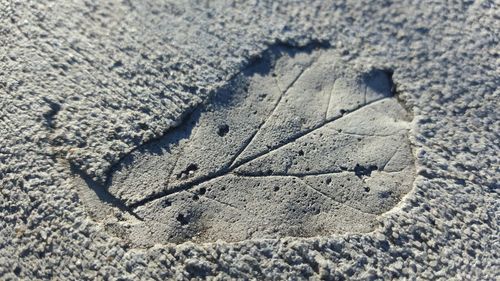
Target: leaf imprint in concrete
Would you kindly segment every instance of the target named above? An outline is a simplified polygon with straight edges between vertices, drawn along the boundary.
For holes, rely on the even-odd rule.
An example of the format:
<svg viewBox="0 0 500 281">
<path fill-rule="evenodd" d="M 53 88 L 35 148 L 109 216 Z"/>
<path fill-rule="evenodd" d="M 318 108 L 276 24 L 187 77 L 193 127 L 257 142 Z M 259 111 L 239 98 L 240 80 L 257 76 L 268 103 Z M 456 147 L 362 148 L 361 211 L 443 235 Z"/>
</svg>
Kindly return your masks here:
<svg viewBox="0 0 500 281">
<path fill-rule="evenodd" d="M 261 59 L 243 71 L 195 112 L 179 127 L 171 131 L 161 139 L 142 146 L 123 159 L 112 173 L 107 190 L 143 221 L 130 235 L 155 242 L 212 241 L 220 240 L 235 241 L 253 238 L 275 238 L 287 236 L 306 237 L 338 233 L 371 231 L 376 225 L 378 216 L 394 207 L 411 188 L 414 180 L 414 160 L 408 136 L 410 116 L 391 93 L 392 83 L 390 75 L 380 70 L 358 73 L 339 63 L 331 51 L 322 50 L 296 51 L 283 47 L 275 47 L 263 55 Z"/>
</svg>

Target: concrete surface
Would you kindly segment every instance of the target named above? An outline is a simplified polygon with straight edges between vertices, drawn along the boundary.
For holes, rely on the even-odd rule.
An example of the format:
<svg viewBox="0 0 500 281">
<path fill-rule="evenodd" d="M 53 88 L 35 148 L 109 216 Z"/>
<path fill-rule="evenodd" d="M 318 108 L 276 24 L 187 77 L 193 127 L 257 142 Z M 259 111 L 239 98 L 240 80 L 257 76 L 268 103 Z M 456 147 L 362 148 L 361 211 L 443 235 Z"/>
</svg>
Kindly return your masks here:
<svg viewBox="0 0 500 281">
<path fill-rule="evenodd" d="M 498 1 L 462 1 L 440 2 L 403 1 L 269 2 L 258 1 L 238 2 L 193 1 L 182 4 L 172 1 L 18 1 L 1 0 L 0 5 L 0 165 L 0 279 L 145 279 L 209 277 L 224 279 L 238 278 L 315 279 L 384 279 L 395 278 L 496 280 L 499 272 L 498 201 L 499 101 Z M 116 231 L 93 219 L 78 193 L 74 174 L 85 175 L 89 181 L 103 182 L 111 167 L 129 152 L 150 140 L 161 137 L 172 127 L 181 124 L 184 117 L 276 43 L 299 47 L 315 44 L 329 48 L 339 57 L 339 61 L 362 73 L 372 69 L 390 69 L 398 97 L 413 111 L 415 128 L 410 138 L 415 145 L 417 174 L 414 188 L 397 207 L 384 214 L 373 232 L 330 235 L 308 238 L 252 239 L 239 242 L 164 244 L 139 249 L 112 233 Z"/>
</svg>

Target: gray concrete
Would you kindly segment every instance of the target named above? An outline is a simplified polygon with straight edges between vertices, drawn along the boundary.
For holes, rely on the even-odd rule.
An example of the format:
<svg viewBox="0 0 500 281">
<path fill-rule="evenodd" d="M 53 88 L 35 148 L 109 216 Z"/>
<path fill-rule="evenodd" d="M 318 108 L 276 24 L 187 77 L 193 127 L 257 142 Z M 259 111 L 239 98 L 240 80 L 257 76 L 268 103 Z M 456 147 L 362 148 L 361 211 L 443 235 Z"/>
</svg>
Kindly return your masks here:
<svg viewBox="0 0 500 281">
<path fill-rule="evenodd" d="M 494 1 L 431 3 L 419 1 L 367 1 L 279 3 L 252 2 L 227 4 L 218 2 L 176 4 L 164 1 L 13 1 L 0 1 L 0 182 L 0 279 L 132 279 L 209 277 L 226 278 L 320 278 L 341 279 L 398 278 L 495 280 L 499 271 L 498 212 L 499 91 L 498 38 L 497 32 L 499 4 Z M 167 214 L 145 208 L 136 214 L 126 203 L 107 191 L 98 192 L 114 166 L 129 153 L 177 126 L 239 73 L 254 63 L 269 47 L 280 42 L 297 47 L 313 44 L 329 47 L 339 65 L 346 65 L 352 73 L 367 73 L 372 69 L 391 70 L 398 98 L 414 113 L 413 129 L 408 137 L 415 150 L 417 175 L 414 188 L 391 210 L 379 216 L 375 225 L 366 222 L 342 235 L 311 229 L 320 236 L 307 238 L 253 239 L 238 242 L 159 244 L 153 247 L 137 247 L 124 236 L 123 227 L 146 216 Z M 103 203 L 114 216 L 89 209 L 87 202 Z M 144 190 L 144 194 L 123 192 L 123 196 L 143 198 L 150 191 Z M 148 161 L 144 161 L 144 171 L 136 170 L 147 182 Z M 321 187 L 316 178 L 303 177 L 306 182 Z M 97 192 L 81 194 L 81 187 L 86 185 Z M 357 196 L 347 188 L 345 193 L 330 196 Z M 178 140 L 185 140 L 189 132 L 179 132 Z M 295 73 L 281 82 L 285 88 Z M 364 226 L 374 230 L 363 234 Z M 302 65 L 309 63 L 304 55 Z"/>
</svg>

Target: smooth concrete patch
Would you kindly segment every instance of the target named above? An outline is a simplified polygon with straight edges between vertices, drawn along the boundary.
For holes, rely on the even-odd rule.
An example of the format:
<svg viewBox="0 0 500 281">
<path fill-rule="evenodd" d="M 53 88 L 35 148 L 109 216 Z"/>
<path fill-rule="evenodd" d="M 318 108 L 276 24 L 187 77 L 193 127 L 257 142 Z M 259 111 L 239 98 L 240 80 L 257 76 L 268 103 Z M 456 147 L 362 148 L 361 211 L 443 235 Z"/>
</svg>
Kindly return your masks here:
<svg viewBox="0 0 500 281">
<path fill-rule="evenodd" d="M 287 236 L 307 237 L 350 232 L 367 232 L 374 229 L 379 215 L 392 209 L 411 188 L 415 177 L 414 160 L 408 136 L 411 116 L 393 95 L 390 72 L 374 69 L 365 73 L 359 73 L 340 63 L 331 51 L 311 48 L 300 51 L 281 46 L 271 48 L 259 60 L 239 74 L 202 106 L 193 112 L 183 124 L 160 139 L 146 144 L 129 154 L 114 168 L 106 186 L 92 187 L 115 198 L 137 218 L 127 231 L 132 240 L 139 244 L 193 241 L 237 241 L 254 238 L 275 238 Z"/>
</svg>

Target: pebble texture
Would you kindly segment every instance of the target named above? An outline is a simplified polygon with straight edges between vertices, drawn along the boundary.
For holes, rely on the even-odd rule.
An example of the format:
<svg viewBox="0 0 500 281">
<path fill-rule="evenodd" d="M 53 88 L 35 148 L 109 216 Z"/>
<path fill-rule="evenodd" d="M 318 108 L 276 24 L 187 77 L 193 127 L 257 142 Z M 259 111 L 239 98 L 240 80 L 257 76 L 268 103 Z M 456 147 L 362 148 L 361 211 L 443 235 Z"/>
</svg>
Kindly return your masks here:
<svg viewBox="0 0 500 281">
<path fill-rule="evenodd" d="M 326 1 L 281 2 L 248 1 L 242 2 L 191 1 L 184 4 L 173 1 L 36 1 L 0 0 L 0 216 L 0 279 L 124 279 L 205 278 L 358 279 L 395 278 L 496 280 L 500 269 L 498 226 L 499 204 L 499 90 L 498 17 L 499 3 L 495 1 L 454 1 L 445 3 L 414 1 Z M 374 68 L 391 70 L 398 95 L 414 112 L 412 140 L 416 148 L 417 177 L 415 187 L 397 207 L 385 214 L 375 231 L 365 234 L 325 235 L 313 238 L 252 239 L 237 243 L 220 242 L 205 244 L 158 245 L 148 248 L 134 248 L 126 241 L 108 233 L 114 229 L 90 218 L 82 201 L 95 199 L 78 195 L 72 172 L 90 176 L 87 181 L 103 182 L 112 165 L 141 144 L 163 135 L 172 127 L 180 124 L 186 115 L 278 41 L 298 48 L 312 43 L 330 46 L 341 61 L 360 73 Z"/>
</svg>

